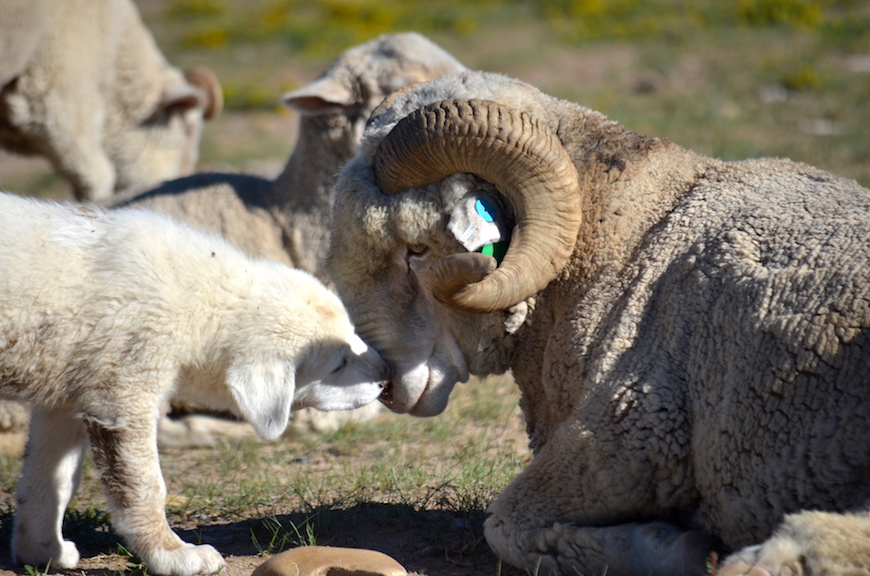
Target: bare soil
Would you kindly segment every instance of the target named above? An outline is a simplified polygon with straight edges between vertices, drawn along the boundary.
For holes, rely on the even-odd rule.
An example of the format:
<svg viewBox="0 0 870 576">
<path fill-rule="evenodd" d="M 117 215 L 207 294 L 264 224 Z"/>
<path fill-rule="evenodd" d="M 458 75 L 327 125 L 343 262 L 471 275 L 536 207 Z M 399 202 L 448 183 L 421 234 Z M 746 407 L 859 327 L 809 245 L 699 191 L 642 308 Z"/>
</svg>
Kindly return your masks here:
<svg viewBox="0 0 870 576">
<path fill-rule="evenodd" d="M 372 503 L 341 510 L 324 512 L 330 525 L 328 541 L 325 545 L 376 550 L 392 556 L 409 571 L 432 576 L 519 575 L 524 573 L 507 565 L 502 565 L 483 540 L 482 531 L 483 512 L 476 513 L 470 518 L 458 518 L 444 511 L 412 512 L 401 505 Z M 229 567 L 221 573 L 227 576 L 247 576 L 271 555 L 262 555 L 253 542 L 252 535 L 257 529 L 247 520 L 228 521 L 217 518 L 202 522 L 192 521 L 173 527 L 183 540 L 213 545 L 223 554 Z M 104 532 L 77 535 L 100 543 L 79 547 L 83 558 L 74 570 L 49 570 L 50 574 L 100 576 L 117 575 L 120 571 L 133 575 L 144 573 L 130 558 L 105 551 L 117 540 L 112 533 Z M 0 576 L 28 574 L 25 568 L 12 565 L 9 551 L 5 542 L 0 554 Z M 276 515 L 277 520 L 283 523 L 303 524 L 307 516 L 302 514 Z M 421 530 L 419 517 L 423 517 L 430 526 Z M 260 537 L 268 539 L 268 533 L 261 528 Z M 8 514 L 2 518 L 4 523 L 12 521 Z M 433 538 L 436 527 L 441 528 L 438 536 Z M 412 521 L 402 520 L 412 516 L 418 518 Z M 467 537 L 470 533 L 476 535 L 472 541 Z"/>
</svg>

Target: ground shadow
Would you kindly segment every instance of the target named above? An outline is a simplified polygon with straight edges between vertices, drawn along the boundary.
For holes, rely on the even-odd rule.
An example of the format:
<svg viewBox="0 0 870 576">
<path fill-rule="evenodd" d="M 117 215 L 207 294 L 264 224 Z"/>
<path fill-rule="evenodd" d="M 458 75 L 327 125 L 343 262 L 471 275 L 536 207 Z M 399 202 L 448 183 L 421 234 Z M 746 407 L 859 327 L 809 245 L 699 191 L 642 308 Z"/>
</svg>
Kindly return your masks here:
<svg viewBox="0 0 870 576">
<path fill-rule="evenodd" d="M 309 512 L 298 512 L 227 522 L 204 520 L 198 527 L 175 530 L 184 541 L 215 546 L 231 563 L 233 558 L 247 558 L 253 564 L 269 556 L 300 545 L 312 544 L 371 549 L 390 555 L 410 571 L 433 575 L 462 576 L 476 574 L 521 574 L 501 564 L 485 543 L 483 536 L 484 511 L 419 510 L 410 505 L 363 502 L 344 508 L 316 508 Z M 112 530 L 109 518 L 100 511 L 88 510 L 81 513 L 72 511 L 67 514 L 64 534 L 78 545 L 84 564 L 75 570 L 53 572 L 93 576 L 116 575 L 121 571 L 134 576 L 142 573 L 137 567 L 137 558 L 124 555 L 121 541 Z M 25 568 L 13 565 L 8 544 L 12 533 L 12 512 L 0 514 L 0 573 L 28 574 Z"/>
</svg>

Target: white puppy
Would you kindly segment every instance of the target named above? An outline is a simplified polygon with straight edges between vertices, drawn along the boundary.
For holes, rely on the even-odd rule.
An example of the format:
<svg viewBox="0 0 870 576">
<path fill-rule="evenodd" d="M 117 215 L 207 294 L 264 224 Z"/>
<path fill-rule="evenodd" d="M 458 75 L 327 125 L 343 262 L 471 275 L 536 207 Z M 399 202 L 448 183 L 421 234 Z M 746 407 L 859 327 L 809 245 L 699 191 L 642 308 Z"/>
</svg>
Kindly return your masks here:
<svg viewBox="0 0 870 576">
<path fill-rule="evenodd" d="M 168 526 L 164 510 L 165 487 L 158 461 L 155 429 L 160 401 L 173 393 L 217 409 L 230 410 L 251 422 L 263 439 L 276 439 L 286 427 L 291 409 L 312 407 L 323 410 L 354 409 L 377 399 L 388 376 L 386 364 L 357 337 L 341 301 L 312 276 L 277 263 L 247 257 L 216 236 L 207 236 L 159 214 L 131 209 L 109 211 L 86 205 L 51 203 L 0 193 L 0 397 L 31 402 L 34 408 L 24 468 L 18 489 L 12 552 L 16 562 L 72 569 L 80 558 L 74 543 L 62 540 L 62 515 L 78 486 L 82 461 L 89 442 L 106 491 L 114 528 L 140 556 L 152 573 L 179 575 L 215 572 L 226 564 L 214 548 L 183 543 Z"/>
</svg>

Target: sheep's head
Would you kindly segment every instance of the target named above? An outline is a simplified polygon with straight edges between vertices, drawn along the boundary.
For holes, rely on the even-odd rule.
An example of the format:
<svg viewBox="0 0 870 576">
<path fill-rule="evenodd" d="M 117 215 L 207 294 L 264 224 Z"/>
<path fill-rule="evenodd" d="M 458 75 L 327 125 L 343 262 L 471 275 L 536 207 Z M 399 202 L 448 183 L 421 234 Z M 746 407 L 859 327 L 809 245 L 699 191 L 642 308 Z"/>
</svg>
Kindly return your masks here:
<svg viewBox="0 0 870 576">
<path fill-rule="evenodd" d="M 465 70 L 464 66 L 447 52 L 420 34 L 414 33 L 399 33 L 383 36 L 345 51 L 311 84 L 283 95 L 281 100 L 283 104 L 305 116 L 314 116 L 338 114 L 348 117 L 353 124 L 354 144 L 361 138 L 364 124 L 372 110 L 389 94 L 406 86 L 435 79 L 445 75 Z"/>
<path fill-rule="evenodd" d="M 159 85 L 155 86 L 147 107 L 141 110 L 141 116 L 134 125 L 114 127 L 106 138 L 107 152 L 116 168 L 114 187 L 116 191 L 145 189 L 163 181 L 192 174 L 196 167 L 204 122 L 219 117 L 223 107 L 222 89 L 216 75 L 207 68 L 195 68 L 184 73 L 172 67 L 167 67 L 162 71 Z M 118 96 L 118 92 L 131 91 L 125 82 L 119 82 L 114 98 L 115 106 L 134 110 L 136 105 L 129 102 L 131 95 Z"/>
<path fill-rule="evenodd" d="M 535 116 L 503 104 L 515 100 L 500 88 L 535 102 L 528 86 L 489 75 L 460 74 L 426 86 L 410 88 L 390 98 L 375 114 L 360 156 L 348 165 L 336 185 L 335 224 L 330 260 L 331 273 L 361 333 L 393 366 L 393 384 L 387 405 L 397 411 L 431 416 L 443 410 L 455 382 L 466 378 L 469 370 L 480 375 L 506 367 L 483 366 L 478 358 L 484 351 L 492 357 L 493 328 L 504 323 L 506 313 L 546 287 L 561 272 L 573 250 L 580 224 L 580 199 L 576 169 L 548 121 L 538 121 Z M 469 251 L 450 229 L 450 219 L 458 203 L 492 186 L 510 203 L 514 215 L 509 247 L 500 264 L 491 256 Z M 490 79 L 500 86 L 479 90 Z"/>
</svg>

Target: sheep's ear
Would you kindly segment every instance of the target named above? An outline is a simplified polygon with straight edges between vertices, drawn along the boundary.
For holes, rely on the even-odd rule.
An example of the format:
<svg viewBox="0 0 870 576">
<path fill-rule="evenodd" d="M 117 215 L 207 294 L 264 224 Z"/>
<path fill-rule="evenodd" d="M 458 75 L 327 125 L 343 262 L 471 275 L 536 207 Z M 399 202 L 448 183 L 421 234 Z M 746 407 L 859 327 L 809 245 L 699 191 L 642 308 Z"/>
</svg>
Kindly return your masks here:
<svg viewBox="0 0 870 576">
<path fill-rule="evenodd" d="M 186 84 L 175 85 L 164 88 L 159 106 L 167 110 L 182 113 L 198 106 L 203 106 L 205 98 L 201 90 L 190 84 Z"/>
<path fill-rule="evenodd" d="M 223 106 L 223 95 L 221 86 L 215 74 L 207 68 L 199 67 L 185 72 L 184 79 L 180 80 L 173 76 L 169 77 L 167 85 L 163 89 L 159 106 L 170 112 L 183 113 L 194 108 L 202 108 L 204 119 L 209 120 L 215 118 L 221 113 Z"/>
<path fill-rule="evenodd" d="M 343 112 L 346 107 L 356 104 L 354 93 L 347 86 L 329 77 L 318 80 L 298 90 L 286 93 L 281 97 L 280 102 L 284 105 L 304 115 L 317 115 Z"/>
<path fill-rule="evenodd" d="M 271 440 L 279 437 L 287 426 L 292 405 L 295 389 L 295 371 L 287 364 L 277 361 L 273 361 L 266 363 L 238 362 L 229 369 L 227 376 L 227 385 L 243 417 L 252 424 L 260 437 L 265 440 Z"/>
<path fill-rule="evenodd" d="M 204 67 L 196 67 L 185 72 L 185 79 L 191 84 L 201 90 L 204 96 L 204 119 L 211 120 L 219 116 L 222 112 L 224 103 L 222 87 L 215 73 L 208 68 Z"/>
</svg>

